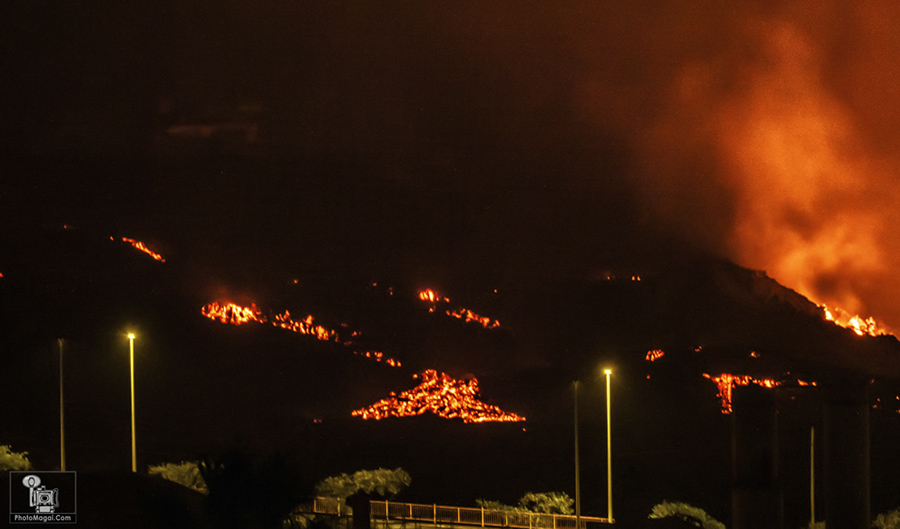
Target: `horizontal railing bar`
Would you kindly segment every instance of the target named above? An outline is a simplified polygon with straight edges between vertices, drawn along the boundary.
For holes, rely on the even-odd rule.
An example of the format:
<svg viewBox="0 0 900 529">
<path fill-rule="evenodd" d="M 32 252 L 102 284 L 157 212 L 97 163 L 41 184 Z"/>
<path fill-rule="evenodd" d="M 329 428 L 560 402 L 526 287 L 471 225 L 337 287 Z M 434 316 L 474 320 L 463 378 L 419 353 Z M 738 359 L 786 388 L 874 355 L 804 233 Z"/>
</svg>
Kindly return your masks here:
<svg viewBox="0 0 900 529">
<path fill-rule="evenodd" d="M 404 503 L 386 501 L 370 500 L 370 516 L 375 519 L 411 520 L 452 525 L 476 525 L 486 527 L 507 527 L 537 529 L 576 529 L 578 517 L 574 515 L 539 513 L 465 507 Z M 295 512 L 309 512 L 319 514 L 346 515 L 347 511 L 338 499 L 317 497 L 313 501 L 299 507 Z M 615 520 L 600 517 L 580 516 L 580 529 L 586 529 L 589 524 L 614 524 Z"/>
</svg>

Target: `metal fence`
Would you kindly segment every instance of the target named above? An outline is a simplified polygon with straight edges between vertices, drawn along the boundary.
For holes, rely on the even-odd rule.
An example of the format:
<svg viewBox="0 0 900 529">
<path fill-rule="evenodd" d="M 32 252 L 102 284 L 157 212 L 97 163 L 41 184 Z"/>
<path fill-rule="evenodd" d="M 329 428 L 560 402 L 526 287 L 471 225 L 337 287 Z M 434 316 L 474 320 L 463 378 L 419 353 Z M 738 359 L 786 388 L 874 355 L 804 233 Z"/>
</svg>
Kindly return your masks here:
<svg viewBox="0 0 900 529">
<path fill-rule="evenodd" d="M 403 503 L 372 500 L 370 504 L 370 516 L 375 521 L 411 521 L 427 523 L 435 525 L 468 525 L 484 527 L 502 527 L 536 529 L 591 529 L 599 525 L 607 525 L 615 523 L 607 518 L 580 516 L 580 527 L 577 517 L 573 515 L 549 514 L 436 505 Z M 311 503 L 301 506 L 300 511 L 312 513 L 344 516 L 349 514 L 347 507 L 335 498 L 319 498 L 314 499 Z"/>
</svg>

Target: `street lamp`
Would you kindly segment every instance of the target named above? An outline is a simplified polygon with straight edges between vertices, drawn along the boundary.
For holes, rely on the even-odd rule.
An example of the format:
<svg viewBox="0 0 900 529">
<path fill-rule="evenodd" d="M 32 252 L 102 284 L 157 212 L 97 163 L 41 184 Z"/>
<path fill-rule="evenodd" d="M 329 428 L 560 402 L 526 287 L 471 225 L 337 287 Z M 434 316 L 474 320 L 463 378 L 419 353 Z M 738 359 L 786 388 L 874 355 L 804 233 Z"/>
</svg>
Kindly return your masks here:
<svg viewBox="0 0 900 529">
<path fill-rule="evenodd" d="M 130 344 L 130 370 L 131 392 L 131 419 L 132 461 L 132 472 L 136 472 L 137 468 L 136 461 L 136 442 L 135 425 L 134 372 L 134 343 L 135 335 L 129 332 L 128 336 Z"/>
<path fill-rule="evenodd" d="M 612 493 L 612 478 L 611 455 L 611 410 L 610 387 L 610 381 L 611 369 L 605 369 L 604 372 L 606 376 L 607 431 L 607 453 L 608 485 L 608 519 L 611 524 L 614 520 L 613 516 Z"/>
</svg>

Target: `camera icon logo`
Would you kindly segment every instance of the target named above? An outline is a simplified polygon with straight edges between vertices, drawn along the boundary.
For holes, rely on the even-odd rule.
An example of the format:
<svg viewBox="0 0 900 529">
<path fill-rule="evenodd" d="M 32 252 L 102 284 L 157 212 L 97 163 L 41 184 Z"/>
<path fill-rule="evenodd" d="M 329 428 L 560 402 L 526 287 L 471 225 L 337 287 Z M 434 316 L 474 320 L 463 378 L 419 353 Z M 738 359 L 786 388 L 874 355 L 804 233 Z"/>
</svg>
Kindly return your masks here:
<svg viewBox="0 0 900 529">
<path fill-rule="evenodd" d="M 29 506 L 35 508 L 35 513 L 40 514 L 51 513 L 55 513 L 56 508 L 59 507 L 59 489 L 57 488 L 47 490 L 46 486 L 41 485 L 41 479 L 36 475 L 30 474 L 23 477 L 22 484 L 29 489 Z"/>
</svg>

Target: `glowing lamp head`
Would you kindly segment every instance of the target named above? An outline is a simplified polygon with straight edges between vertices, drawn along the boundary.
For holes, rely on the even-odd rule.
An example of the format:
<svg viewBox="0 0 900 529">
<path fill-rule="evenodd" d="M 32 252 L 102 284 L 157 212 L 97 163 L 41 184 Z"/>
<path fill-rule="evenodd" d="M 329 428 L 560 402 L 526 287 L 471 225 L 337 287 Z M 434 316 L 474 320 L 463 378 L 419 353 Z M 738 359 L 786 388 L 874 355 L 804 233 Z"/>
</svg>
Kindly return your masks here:
<svg viewBox="0 0 900 529">
<path fill-rule="evenodd" d="M 134 340 L 135 339 L 135 335 L 134 333 L 130 333 L 129 332 L 128 337 L 130 340 Z"/>
<path fill-rule="evenodd" d="M 604 372 L 607 375 L 611 375 L 612 371 L 609 369 L 605 369 Z"/>
</svg>

